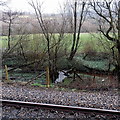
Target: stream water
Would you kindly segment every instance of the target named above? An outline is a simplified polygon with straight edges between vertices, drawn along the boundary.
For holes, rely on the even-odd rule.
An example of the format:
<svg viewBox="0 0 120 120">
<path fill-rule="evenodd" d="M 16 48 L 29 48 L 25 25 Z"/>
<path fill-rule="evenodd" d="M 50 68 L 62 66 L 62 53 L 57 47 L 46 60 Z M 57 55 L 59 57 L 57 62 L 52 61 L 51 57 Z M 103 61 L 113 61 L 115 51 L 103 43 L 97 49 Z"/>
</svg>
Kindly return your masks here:
<svg viewBox="0 0 120 120">
<path fill-rule="evenodd" d="M 15 71 L 11 73 L 9 73 L 8 77 L 9 75 L 9 79 L 13 80 L 11 81 L 16 81 L 27 82 L 31 80 L 33 80 L 33 84 L 34 83 L 45 85 L 46 83 L 46 74 L 43 75 L 39 77 L 35 77 L 43 73 L 43 71 L 39 72 L 41 73 L 37 73 L 31 72 L 33 73 L 26 73 L 21 71 L 17 72 L 19 71 Z M 87 84 L 94 81 L 96 83 L 94 84 L 102 85 L 106 85 L 106 86 L 108 85 L 117 86 L 117 79 L 113 76 L 107 75 L 109 76 L 105 75 L 107 76 L 103 75 L 105 76 L 95 75 L 94 76 L 91 74 L 87 74 L 87 73 L 85 74 L 79 73 L 80 77 L 83 79 L 85 84 Z M 55 82 L 56 83 L 62 82 L 67 76 L 64 75 L 64 72 L 66 71 L 61 72 L 63 71 L 59 71 L 59 75 Z M 3 70 L 4 71 L 0 71 L 1 74 L 2 72 L 2 77 L 4 81 L 6 74 L 5 76 L 5 71 Z"/>
<path fill-rule="evenodd" d="M 65 76 L 63 72 L 59 72 L 59 75 L 55 82 L 55 83 L 62 82 L 64 79 L 65 78 L 68 76 Z"/>
</svg>

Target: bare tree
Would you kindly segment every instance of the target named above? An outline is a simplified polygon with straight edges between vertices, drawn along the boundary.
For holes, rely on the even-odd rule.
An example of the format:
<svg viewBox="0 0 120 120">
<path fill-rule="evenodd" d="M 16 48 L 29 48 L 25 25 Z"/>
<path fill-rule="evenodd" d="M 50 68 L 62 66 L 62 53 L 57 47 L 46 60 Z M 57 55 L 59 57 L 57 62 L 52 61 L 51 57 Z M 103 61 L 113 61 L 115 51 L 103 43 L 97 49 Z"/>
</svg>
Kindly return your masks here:
<svg viewBox="0 0 120 120">
<path fill-rule="evenodd" d="M 25 53 L 26 53 L 25 49 L 26 51 L 25 47 L 27 43 L 28 45 L 27 35 L 28 37 L 28 32 L 26 32 L 27 24 L 27 22 L 25 20 L 21 19 L 23 13 L 21 12 L 16 12 L 18 11 L 13 12 L 13 11 L 9 9 L 9 10 L 6 11 L 8 12 L 3 12 L 2 22 L 4 22 L 3 29 L 4 27 L 6 32 L 7 30 L 6 34 L 4 33 L 2 33 L 6 35 L 7 33 L 7 38 L 8 42 L 7 45 L 7 49 L 3 50 L 3 52 L 2 57 L 3 61 L 7 58 L 11 57 L 11 56 L 13 57 L 17 55 L 19 57 L 23 59 L 23 63 L 25 61 L 27 64 L 27 59 Z M 26 19 L 25 17 L 24 19 Z"/>
<path fill-rule="evenodd" d="M 50 77 L 52 81 L 52 82 L 56 82 L 55 81 L 58 76 L 57 65 L 58 53 L 60 46 L 61 40 L 62 40 L 64 36 L 64 31 L 65 33 L 64 29 L 66 24 L 65 23 L 65 19 L 62 13 L 62 22 L 61 26 L 58 27 L 60 28 L 55 27 L 59 25 L 56 24 L 58 24 L 57 19 L 50 19 L 50 16 L 48 20 L 47 16 L 46 18 L 42 12 L 41 7 L 42 9 L 42 3 L 41 5 L 38 1 L 34 2 L 32 0 L 29 4 L 32 6 L 35 12 L 37 20 L 38 20 L 40 32 L 42 29 L 42 32 L 46 41 L 47 53 L 48 59 L 47 57 L 48 64 L 50 71 Z M 55 34 L 57 31 L 58 35 Z"/>
<path fill-rule="evenodd" d="M 74 4 L 74 6 L 72 6 L 72 12 L 70 13 L 73 13 L 70 21 L 71 23 L 71 27 L 73 30 L 72 29 L 73 32 L 72 45 L 70 54 L 69 59 L 70 60 L 72 60 L 76 53 L 79 45 L 80 37 L 81 29 L 86 17 L 88 7 L 87 9 L 86 4 L 88 2 L 80 2 L 76 1 L 72 4 Z"/>
<path fill-rule="evenodd" d="M 13 11 L 9 9 L 7 12 L 3 12 L 3 14 L 2 21 L 8 25 L 8 36 L 7 34 L 8 38 L 8 50 L 10 50 L 11 46 L 10 41 L 11 43 L 11 38 L 12 28 L 12 24 L 14 24 L 14 20 L 18 17 L 19 13 L 17 12 L 11 12 Z"/>
<path fill-rule="evenodd" d="M 92 17 L 98 21 L 98 23 L 99 29 L 98 27 L 99 32 L 101 32 L 107 39 L 108 40 L 112 42 L 113 43 L 113 47 L 112 45 L 111 49 L 116 68 L 116 72 L 118 77 L 119 83 L 120 81 L 120 1 L 119 4 L 116 0 L 112 0 L 108 1 L 106 0 L 103 2 L 98 1 L 100 0 L 94 1 L 96 0 L 92 0 L 92 2 L 90 2 L 91 7 L 92 7 L 95 12 L 94 17 Z M 93 11 L 92 12 L 93 14 Z"/>
</svg>

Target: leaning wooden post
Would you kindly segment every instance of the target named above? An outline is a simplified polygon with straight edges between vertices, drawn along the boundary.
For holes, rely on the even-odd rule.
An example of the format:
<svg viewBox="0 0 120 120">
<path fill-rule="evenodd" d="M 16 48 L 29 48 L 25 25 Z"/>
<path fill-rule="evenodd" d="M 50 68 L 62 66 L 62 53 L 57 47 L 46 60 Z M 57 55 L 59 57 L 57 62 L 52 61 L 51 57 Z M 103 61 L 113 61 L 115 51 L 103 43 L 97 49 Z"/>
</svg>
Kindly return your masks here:
<svg viewBox="0 0 120 120">
<path fill-rule="evenodd" d="M 46 70 L 46 78 L 47 86 L 49 89 L 50 85 L 50 78 L 49 71 L 49 67 L 47 67 Z"/>
<path fill-rule="evenodd" d="M 9 81 L 8 74 L 8 69 L 6 64 L 5 66 L 5 70 L 6 76 L 6 80 Z"/>
</svg>

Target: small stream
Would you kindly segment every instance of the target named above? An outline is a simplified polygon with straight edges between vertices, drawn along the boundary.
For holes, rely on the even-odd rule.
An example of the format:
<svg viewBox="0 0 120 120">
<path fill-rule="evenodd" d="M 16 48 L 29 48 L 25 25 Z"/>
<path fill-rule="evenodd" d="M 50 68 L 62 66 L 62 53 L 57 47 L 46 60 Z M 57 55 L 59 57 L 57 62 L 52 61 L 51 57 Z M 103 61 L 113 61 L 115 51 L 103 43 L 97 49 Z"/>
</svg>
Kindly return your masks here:
<svg viewBox="0 0 120 120">
<path fill-rule="evenodd" d="M 34 82 L 32 83 L 44 85 L 46 84 L 46 74 L 43 75 L 39 77 L 35 77 L 39 75 L 37 74 L 41 75 L 44 72 L 46 71 L 42 71 L 38 73 L 30 72 L 32 73 L 28 72 L 30 73 L 19 71 L 15 71 L 11 73 L 9 73 L 9 79 L 16 82 L 18 81 L 23 82 L 27 82 L 31 80 L 34 80 Z M 83 80 L 84 80 L 84 84 L 87 84 L 94 81 L 95 83 L 96 84 L 101 85 L 105 84 L 103 85 L 108 85 L 108 84 L 113 86 L 117 86 L 117 78 L 116 80 L 115 76 L 109 75 L 102 75 L 82 73 L 78 73 Z M 64 73 L 67 71 L 59 71 L 59 75 L 55 82 L 56 83 L 63 82 L 63 80 L 67 77 Z M 4 71 L 0 71 L 0 73 L 3 73 L 1 74 L 4 81 L 5 77 L 5 71 L 3 70 Z"/>
<path fill-rule="evenodd" d="M 55 82 L 56 83 L 61 82 L 68 76 L 65 76 L 63 72 L 59 72 L 59 75 Z"/>
</svg>

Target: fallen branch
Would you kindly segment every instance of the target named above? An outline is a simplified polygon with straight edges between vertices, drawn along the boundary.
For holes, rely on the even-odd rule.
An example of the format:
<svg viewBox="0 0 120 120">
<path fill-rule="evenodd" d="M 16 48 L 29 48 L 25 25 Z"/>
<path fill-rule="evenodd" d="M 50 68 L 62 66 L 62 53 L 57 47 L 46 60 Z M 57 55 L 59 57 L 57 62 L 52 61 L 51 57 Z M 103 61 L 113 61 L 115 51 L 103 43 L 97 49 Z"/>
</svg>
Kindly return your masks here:
<svg viewBox="0 0 120 120">
<path fill-rule="evenodd" d="M 36 80 L 36 78 L 40 77 L 45 74 L 47 73 L 45 72 L 41 74 L 39 74 L 35 77 L 34 77 L 25 84 L 26 85 L 30 84 L 31 83 L 35 80 Z"/>
<path fill-rule="evenodd" d="M 79 79 L 83 81 L 83 80 L 80 76 L 80 74 L 79 76 L 76 72 L 75 74 Z"/>
</svg>

